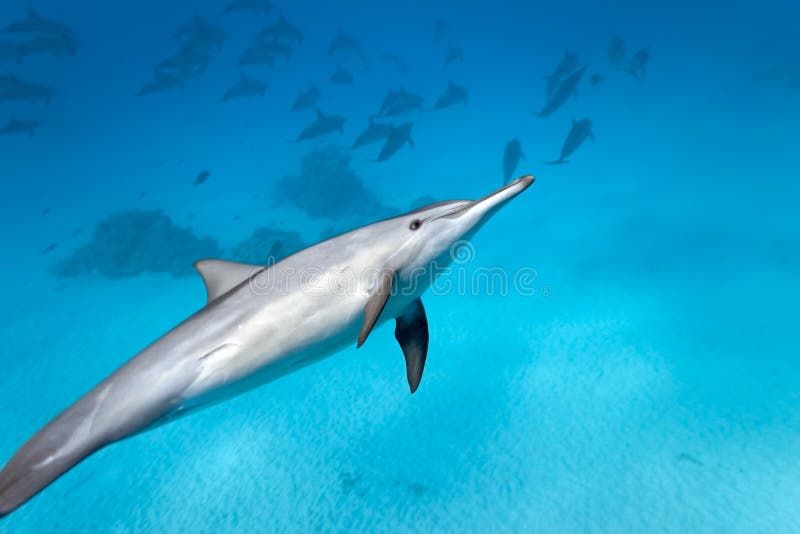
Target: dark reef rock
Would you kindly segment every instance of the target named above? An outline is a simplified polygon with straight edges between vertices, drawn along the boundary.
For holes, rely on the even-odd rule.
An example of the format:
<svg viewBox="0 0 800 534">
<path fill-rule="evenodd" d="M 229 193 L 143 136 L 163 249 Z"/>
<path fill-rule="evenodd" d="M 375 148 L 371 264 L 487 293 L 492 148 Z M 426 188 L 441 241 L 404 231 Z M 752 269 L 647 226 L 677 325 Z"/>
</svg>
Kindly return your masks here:
<svg viewBox="0 0 800 534">
<path fill-rule="evenodd" d="M 398 211 L 385 205 L 372 193 L 365 188 L 363 182 L 350 166 L 350 157 L 341 150 L 333 147 L 312 151 L 303 158 L 300 175 L 287 175 L 278 184 L 274 192 L 274 198 L 288 202 L 303 210 L 312 217 L 334 219 L 356 216 L 372 218 L 379 218 L 394 215 Z"/>
<path fill-rule="evenodd" d="M 210 238 L 197 238 L 189 228 L 176 226 L 167 215 L 157 210 L 130 210 L 113 214 L 96 225 L 91 242 L 76 249 L 70 257 L 54 265 L 51 270 L 56 277 L 64 278 L 97 273 L 111 279 L 130 277 L 149 272 L 158 273 L 168 273 L 176 277 L 190 275 L 194 272 L 193 263 L 200 259 L 220 256 L 220 250 L 215 240 Z"/>
<path fill-rule="evenodd" d="M 298 233 L 265 227 L 261 227 L 254 230 L 250 238 L 236 245 L 230 256 L 233 261 L 261 265 L 268 263 L 275 263 L 305 247 Z"/>
</svg>

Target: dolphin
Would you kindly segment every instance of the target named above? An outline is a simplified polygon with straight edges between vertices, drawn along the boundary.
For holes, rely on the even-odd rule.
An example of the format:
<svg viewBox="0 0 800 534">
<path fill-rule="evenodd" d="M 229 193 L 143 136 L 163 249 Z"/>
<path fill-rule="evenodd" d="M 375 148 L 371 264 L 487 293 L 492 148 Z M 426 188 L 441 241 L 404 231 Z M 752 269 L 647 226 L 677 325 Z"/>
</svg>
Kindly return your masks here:
<svg viewBox="0 0 800 534">
<path fill-rule="evenodd" d="M 640 80 L 644 78 L 646 65 L 649 59 L 649 49 L 641 49 L 632 56 L 628 64 L 628 73 L 630 74 L 635 78 Z"/>
<path fill-rule="evenodd" d="M 395 66 L 402 75 L 408 74 L 408 67 L 404 61 L 397 55 L 392 53 L 384 53 L 378 58 Z"/>
<path fill-rule="evenodd" d="M 19 134 L 26 134 L 31 138 L 40 124 L 38 121 L 32 120 L 19 120 L 12 116 L 6 123 L 6 124 L 0 127 L 0 136 Z"/>
<path fill-rule="evenodd" d="M 273 38 L 280 41 L 284 41 L 290 43 L 302 44 L 304 37 L 301 31 L 295 26 L 287 21 L 282 11 L 277 20 L 272 24 L 261 29 L 258 35 L 261 38 Z"/>
<path fill-rule="evenodd" d="M 579 58 L 577 54 L 566 49 L 561 60 L 552 73 L 546 77 L 547 84 L 546 93 L 547 98 L 550 99 L 564 79 L 579 68 Z"/>
<path fill-rule="evenodd" d="M 138 95 L 143 96 L 176 88 L 183 90 L 184 86 L 183 79 L 176 75 L 155 70 L 153 79 L 139 90 Z"/>
<path fill-rule="evenodd" d="M 586 68 L 583 67 L 573 73 L 565 79 L 548 99 L 545 105 L 538 114 L 539 117 L 548 117 L 566 103 L 570 96 L 577 94 L 577 87 Z"/>
<path fill-rule="evenodd" d="M 504 183 L 508 182 L 518 166 L 520 160 L 525 158 L 519 139 L 515 138 L 506 144 L 503 156 L 503 171 Z"/>
<path fill-rule="evenodd" d="M 5 31 L 9 33 L 30 33 L 48 35 L 66 35 L 72 33 L 72 29 L 66 25 L 43 16 L 33 9 L 28 8 L 26 12 L 26 17 L 11 23 L 6 27 Z"/>
<path fill-rule="evenodd" d="M 620 68 L 624 63 L 627 52 L 626 46 L 624 41 L 618 34 L 611 37 L 609 43 L 607 53 L 608 60 L 611 66 L 615 68 Z"/>
<path fill-rule="evenodd" d="M 397 126 L 393 127 L 382 148 L 376 162 L 382 162 L 387 161 L 407 143 L 413 148 L 414 144 L 410 135 L 413 125 L 412 123 L 404 123 Z"/>
<path fill-rule="evenodd" d="M 448 51 L 443 63 L 443 69 L 446 68 L 456 60 L 463 61 L 463 53 L 461 48 L 455 46 L 451 46 Z"/>
<path fill-rule="evenodd" d="M 239 80 L 230 88 L 226 91 L 221 100 L 226 101 L 236 98 L 260 96 L 264 96 L 265 92 L 268 88 L 268 84 L 257 79 L 249 77 L 242 73 Z"/>
<path fill-rule="evenodd" d="M 373 118 L 370 118 L 367 128 L 357 137 L 350 149 L 354 149 L 383 140 L 387 138 L 393 130 L 394 126 L 388 123 L 381 123 L 375 122 Z"/>
<path fill-rule="evenodd" d="M 51 87 L 32 82 L 26 81 L 14 75 L 0 75 L 0 102 L 9 101 L 18 101 L 41 102 L 49 104 L 56 93 Z"/>
<path fill-rule="evenodd" d="M 325 115 L 317 108 L 315 120 L 304 129 L 298 136 L 295 141 L 298 142 L 322 136 L 337 131 L 341 134 L 343 133 L 343 126 L 346 121 L 345 117 L 334 115 Z"/>
<path fill-rule="evenodd" d="M 232 0 L 225 6 L 224 11 L 225 14 L 229 14 L 237 12 L 251 12 L 255 13 L 268 14 L 272 11 L 273 7 L 271 0 Z"/>
<path fill-rule="evenodd" d="M 374 328 L 395 318 L 395 334 L 405 358 L 407 380 L 412 394 L 418 388 L 426 361 L 429 331 L 421 295 L 452 260 L 451 247 L 456 241 L 470 239 L 494 213 L 533 183 L 533 176 L 524 176 L 477 201 L 445 201 L 353 230 L 305 249 L 267 267 L 216 260 L 202 260 L 195 264 L 207 288 L 206 305 L 126 363 L 31 437 L 10 459 L 0 473 L 0 517 L 12 512 L 89 455 L 110 444 L 172 420 L 201 407 L 229 398 L 325 358 L 353 344 L 360 348 Z"/>
<path fill-rule="evenodd" d="M 362 50 L 360 45 L 356 39 L 339 28 L 337 35 L 332 40 L 329 46 L 328 53 L 332 56 L 338 54 L 342 54 L 346 56 L 350 55 L 354 55 L 358 56 L 362 55 Z"/>
<path fill-rule="evenodd" d="M 338 85 L 352 85 L 354 78 L 351 72 L 341 66 L 337 66 L 336 70 L 331 76 L 329 80 L 332 83 Z"/>
<path fill-rule="evenodd" d="M 573 116 L 571 129 L 566 138 L 563 144 L 560 156 L 558 160 L 547 162 L 547 164 L 563 164 L 568 163 L 567 158 L 584 143 L 587 138 L 594 141 L 595 137 L 592 128 L 592 121 L 589 119 L 576 120 Z"/>
<path fill-rule="evenodd" d="M 321 92 L 315 86 L 311 86 L 308 90 L 300 92 L 292 104 L 291 111 L 299 111 L 304 109 L 315 108 Z"/>
<path fill-rule="evenodd" d="M 17 62 L 27 57 L 39 54 L 43 55 L 48 54 L 60 59 L 69 56 L 73 56 L 77 53 L 78 45 L 78 41 L 72 36 L 68 34 L 62 34 L 55 36 L 34 37 L 27 41 L 17 44 L 15 52 Z"/>
<path fill-rule="evenodd" d="M 457 104 L 461 102 L 468 105 L 468 90 L 463 86 L 458 85 L 450 81 L 448 87 L 439 98 L 435 104 L 433 109 L 443 109 Z"/>
<path fill-rule="evenodd" d="M 390 91 L 385 98 L 380 111 L 377 116 L 382 117 L 394 116 L 406 114 L 415 111 L 422 111 L 423 107 L 423 97 L 406 92 L 404 88 L 397 92 Z"/>
</svg>

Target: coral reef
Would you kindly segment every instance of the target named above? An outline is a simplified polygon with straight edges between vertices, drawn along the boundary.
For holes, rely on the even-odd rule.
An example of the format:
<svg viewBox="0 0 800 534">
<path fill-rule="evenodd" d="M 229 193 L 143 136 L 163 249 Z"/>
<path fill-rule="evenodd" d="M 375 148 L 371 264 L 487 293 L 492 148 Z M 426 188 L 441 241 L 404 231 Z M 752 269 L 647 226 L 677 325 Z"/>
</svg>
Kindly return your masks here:
<svg viewBox="0 0 800 534">
<path fill-rule="evenodd" d="M 278 261 L 305 247 L 298 233 L 265 227 L 261 227 L 254 230 L 250 237 L 236 245 L 230 256 L 231 260 L 258 265 L 264 265 L 268 262 L 273 263 Z"/>
<path fill-rule="evenodd" d="M 335 219 L 352 216 L 375 218 L 386 217 L 398 211 L 383 204 L 376 196 L 365 188 L 363 182 L 350 166 L 350 156 L 334 146 L 325 149 L 312 151 L 302 159 L 300 175 L 287 175 L 278 184 L 274 193 L 275 199 L 288 202 L 303 210 L 314 218 L 322 218 Z"/>
<path fill-rule="evenodd" d="M 52 271 L 55 276 L 63 278 L 97 273 L 110 279 L 117 279 L 134 276 L 147 272 L 168 273 L 174 276 L 185 276 L 193 273 L 193 263 L 199 259 L 219 256 L 220 250 L 215 240 L 210 238 L 197 238 L 189 228 L 176 226 L 166 214 L 157 210 L 130 210 L 113 214 L 96 225 L 91 242 L 75 250 L 69 258 L 53 265 Z"/>
</svg>

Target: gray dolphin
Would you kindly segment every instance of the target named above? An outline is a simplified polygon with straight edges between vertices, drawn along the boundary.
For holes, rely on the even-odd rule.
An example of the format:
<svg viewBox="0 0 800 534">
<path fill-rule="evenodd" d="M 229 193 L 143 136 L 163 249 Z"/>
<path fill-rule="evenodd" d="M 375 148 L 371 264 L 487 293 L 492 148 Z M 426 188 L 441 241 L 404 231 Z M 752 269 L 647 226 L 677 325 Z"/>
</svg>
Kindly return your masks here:
<svg viewBox="0 0 800 534">
<path fill-rule="evenodd" d="M 31 120 L 19 120 L 12 116 L 0 129 L 0 136 L 19 134 L 26 134 L 30 137 L 34 135 L 35 132 L 40 125 L 39 121 Z"/>
<path fill-rule="evenodd" d="M 264 14 L 268 14 L 272 11 L 273 7 L 271 0 L 232 0 L 225 5 L 224 12 L 225 14 L 229 14 L 237 12 L 251 12 Z"/>
<path fill-rule="evenodd" d="M 423 97 L 406 92 L 404 88 L 397 92 L 390 91 L 385 98 L 381 110 L 378 114 L 379 117 L 384 117 L 401 115 L 416 111 L 423 111 Z"/>
<path fill-rule="evenodd" d="M 177 75 L 156 70 L 155 69 L 153 79 L 139 90 L 138 95 L 142 96 L 177 88 L 183 90 L 184 86 L 183 79 Z"/>
<path fill-rule="evenodd" d="M 350 149 L 354 149 L 383 140 L 387 138 L 391 133 L 394 127 L 392 124 L 375 122 L 373 118 L 370 118 L 367 128 L 357 137 Z"/>
<path fill-rule="evenodd" d="M 347 119 L 342 116 L 334 115 L 326 115 L 317 108 L 315 120 L 304 129 L 298 136 L 295 141 L 297 142 L 315 138 L 338 131 L 341 135 L 343 132 L 343 126 Z"/>
<path fill-rule="evenodd" d="M 463 53 L 461 47 L 451 46 L 448 51 L 443 63 L 443 68 L 447 68 L 451 64 L 457 60 L 459 61 L 463 61 Z"/>
<path fill-rule="evenodd" d="M 328 53 L 332 56 L 337 54 L 350 55 L 354 55 L 358 56 L 362 55 L 362 50 L 360 45 L 356 39 L 339 28 L 337 35 L 332 40 L 329 46 Z"/>
<path fill-rule="evenodd" d="M 613 35 L 609 42 L 607 53 L 608 60 L 611 66 L 615 68 L 620 68 L 624 63 L 627 53 L 625 42 L 619 35 Z"/>
<path fill-rule="evenodd" d="M 570 96 L 577 95 L 577 87 L 586 68 L 582 67 L 564 80 L 555 91 L 538 114 L 539 117 L 548 117 L 554 112 L 566 103 Z"/>
<path fill-rule="evenodd" d="M 77 53 L 78 47 L 78 40 L 69 34 L 61 34 L 53 36 L 38 36 L 21 43 L 16 46 L 15 54 L 18 61 L 31 56 L 48 54 L 60 59 L 69 56 L 73 56 Z"/>
<path fill-rule="evenodd" d="M 302 32 L 295 26 L 287 21 L 287 20 L 281 11 L 278 18 L 274 23 L 262 28 L 258 34 L 260 38 L 271 38 L 290 43 L 302 44 L 304 37 Z"/>
<path fill-rule="evenodd" d="M 634 77 L 640 80 L 644 78 L 647 63 L 649 59 L 649 49 L 641 49 L 634 54 L 629 61 L 627 71 Z"/>
<path fill-rule="evenodd" d="M 5 31 L 9 33 L 31 33 L 49 35 L 63 35 L 72 33 L 71 28 L 64 24 L 42 16 L 34 9 L 28 8 L 26 12 L 26 17 L 22 19 L 12 22 L 7 26 Z"/>
<path fill-rule="evenodd" d="M 549 164 L 563 164 L 568 163 L 567 158 L 576 150 L 588 139 L 595 140 L 594 134 L 592 130 L 592 121 L 589 119 L 576 120 L 573 116 L 571 128 L 563 144 L 560 156 L 558 160 L 547 162 Z"/>
<path fill-rule="evenodd" d="M 9 101 L 24 101 L 50 103 L 53 97 L 56 93 L 55 90 L 47 86 L 24 80 L 14 75 L 0 75 L 0 102 Z"/>
<path fill-rule="evenodd" d="M 216 260 L 203 260 L 195 264 L 205 283 L 208 297 L 205 306 L 126 363 L 31 437 L 11 458 L 0 473 L 0 516 L 9 514 L 92 453 L 112 443 L 162 424 L 210 403 L 221 401 L 315 362 L 353 344 L 360 348 L 375 327 L 395 318 L 395 335 L 405 356 L 407 380 L 412 394 L 419 386 L 427 356 L 428 324 L 421 296 L 434 279 L 453 260 L 450 250 L 455 241 L 470 239 L 494 213 L 533 183 L 533 176 L 525 176 L 476 201 L 446 201 L 348 232 L 303 250 L 267 267 Z"/>
<path fill-rule="evenodd" d="M 354 78 L 352 73 L 346 69 L 339 65 L 336 70 L 331 76 L 329 80 L 331 83 L 339 85 L 352 85 Z"/>
<path fill-rule="evenodd" d="M 292 104 L 291 111 L 299 111 L 305 109 L 311 109 L 316 107 L 321 92 L 315 86 L 311 86 L 308 90 L 300 92 Z"/>
<path fill-rule="evenodd" d="M 382 162 L 387 161 L 405 145 L 406 143 L 413 148 L 414 144 L 410 135 L 413 125 L 412 123 L 404 123 L 397 126 L 393 127 L 382 148 L 376 162 Z"/>
<path fill-rule="evenodd" d="M 577 54 L 565 49 L 564 55 L 552 73 L 546 77 L 546 95 L 549 100 L 552 97 L 556 90 L 566 77 L 576 71 L 579 67 L 579 58 Z"/>
<path fill-rule="evenodd" d="M 226 92 L 221 99 L 224 101 L 230 100 L 234 98 L 238 98 L 260 96 L 264 96 L 269 84 L 254 78 L 249 77 L 242 73 L 239 80 L 230 88 Z"/>
<path fill-rule="evenodd" d="M 468 104 L 468 90 L 463 86 L 455 84 L 450 80 L 448 87 L 438 99 L 434 106 L 435 109 L 443 109 L 457 104 L 463 102 L 465 105 Z"/>
<path fill-rule="evenodd" d="M 503 156 L 503 171 L 504 183 L 506 183 L 510 180 L 516 169 L 521 159 L 525 158 L 519 139 L 515 138 L 506 144 Z"/>
</svg>

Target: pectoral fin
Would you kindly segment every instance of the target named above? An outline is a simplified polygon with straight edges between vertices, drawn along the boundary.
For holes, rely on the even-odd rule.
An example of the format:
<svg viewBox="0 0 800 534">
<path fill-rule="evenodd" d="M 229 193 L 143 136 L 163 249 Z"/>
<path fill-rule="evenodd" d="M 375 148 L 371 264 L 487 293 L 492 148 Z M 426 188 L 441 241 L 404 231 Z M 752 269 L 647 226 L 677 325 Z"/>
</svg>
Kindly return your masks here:
<svg viewBox="0 0 800 534">
<path fill-rule="evenodd" d="M 411 393 L 416 391 L 420 383 L 426 359 L 429 340 L 429 334 L 426 314 L 421 299 L 417 298 L 396 320 L 395 336 L 400 345 L 405 357 L 407 372 L 407 377 Z"/>
<path fill-rule="evenodd" d="M 358 337 L 357 348 L 363 344 L 376 323 L 387 302 L 390 295 L 394 277 L 394 271 L 387 269 L 383 269 L 380 274 L 380 278 L 374 291 L 370 297 L 365 307 L 364 314 L 364 319 L 361 330 Z"/>
</svg>

